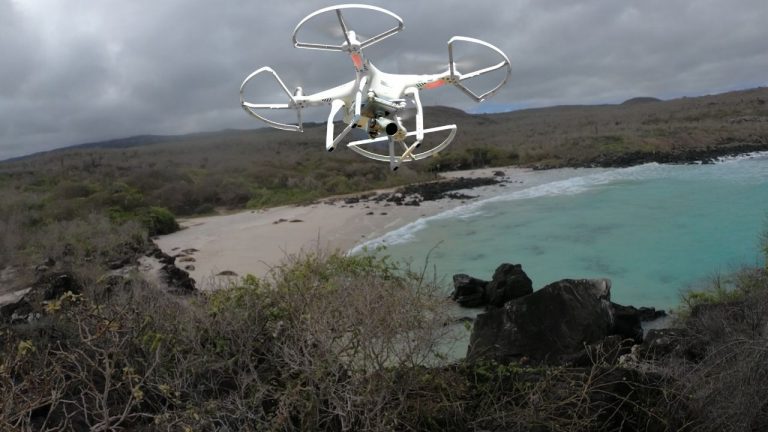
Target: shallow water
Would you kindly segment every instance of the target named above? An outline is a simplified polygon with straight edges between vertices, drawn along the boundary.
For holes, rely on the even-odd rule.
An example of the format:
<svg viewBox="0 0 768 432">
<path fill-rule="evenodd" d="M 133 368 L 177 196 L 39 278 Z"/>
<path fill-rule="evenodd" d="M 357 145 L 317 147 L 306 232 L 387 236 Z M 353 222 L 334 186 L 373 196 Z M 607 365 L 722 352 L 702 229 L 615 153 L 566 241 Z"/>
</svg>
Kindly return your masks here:
<svg viewBox="0 0 768 432">
<path fill-rule="evenodd" d="M 764 262 L 759 245 L 759 234 L 765 229 L 768 210 L 768 154 L 728 159 L 713 165 L 667 165 L 649 164 L 623 169 L 559 170 L 532 173 L 522 189 L 499 194 L 411 224 L 368 243 L 368 247 L 386 243 L 388 254 L 397 259 L 411 260 L 415 266 L 422 266 L 427 256 L 440 275 L 465 273 L 489 280 L 494 270 L 501 262 L 521 263 L 537 288 L 563 278 L 610 278 L 613 282 L 612 299 L 618 303 L 667 308 L 677 305 L 681 290 L 693 287 L 716 274 L 728 272 L 740 266 Z"/>
</svg>

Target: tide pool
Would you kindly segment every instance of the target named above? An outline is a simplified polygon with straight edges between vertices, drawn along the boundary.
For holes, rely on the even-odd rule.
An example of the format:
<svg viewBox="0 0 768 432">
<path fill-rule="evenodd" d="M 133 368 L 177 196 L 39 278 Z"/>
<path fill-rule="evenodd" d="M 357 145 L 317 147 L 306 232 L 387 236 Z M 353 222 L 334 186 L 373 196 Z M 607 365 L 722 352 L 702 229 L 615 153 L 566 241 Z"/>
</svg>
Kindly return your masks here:
<svg viewBox="0 0 768 432">
<path fill-rule="evenodd" d="M 724 274 L 744 265 L 763 264 L 759 238 L 768 217 L 768 154 L 763 153 L 724 160 L 714 165 L 666 165 L 650 164 L 620 169 L 566 170 L 532 173 L 530 184 L 518 190 L 485 198 L 438 215 L 420 220 L 365 244 L 368 248 L 382 244 L 387 246 L 385 253 L 399 260 L 410 261 L 414 267 L 421 267 L 429 256 L 429 265 L 445 276 L 448 286 L 452 274 L 463 273 L 489 280 L 495 268 L 502 262 L 520 263 L 533 281 L 535 289 L 562 278 L 609 278 L 613 281 L 612 298 L 617 303 L 668 308 L 678 305 L 680 292 L 720 273 Z"/>
</svg>

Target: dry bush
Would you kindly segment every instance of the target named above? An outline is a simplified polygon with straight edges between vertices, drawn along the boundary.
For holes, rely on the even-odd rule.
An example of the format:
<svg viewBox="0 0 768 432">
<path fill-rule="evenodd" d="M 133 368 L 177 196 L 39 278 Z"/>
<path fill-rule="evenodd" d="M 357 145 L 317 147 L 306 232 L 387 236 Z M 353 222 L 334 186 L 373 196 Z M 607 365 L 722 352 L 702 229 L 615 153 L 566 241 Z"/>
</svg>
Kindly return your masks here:
<svg viewBox="0 0 768 432">
<path fill-rule="evenodd" d="M 250 277 L 237 286 L 186 299 L 177 298 L 137 281 L 99 297 L 93 287 L 83 296 L 68 295 L 46 307 L 50 313 L 37 323 L 14 328 L 4 333 L 0 391 L 13 396 L 4 399 L 0 416 L 0 429 L 47 430 L 74 429 L 107 430 L 126 428 L 213 430 L 223 428 L 231 430 L 375 430 L 408 429 L 404 412 L 423 365 L 434 360 L 438 340 L 446 329 L 442 298 L 435 298 L 433 287 L 414 276 L 397 276 L 387 264 L 368 258 L 350 258 L 333 254 L 304 256 L 275 270 L 270 282 Z"/>
<path fill-rule="evenodd" d="M 668 409 L 674 395 L 668 392 L 666 379 L 657 374 L 619 368 L 613 360 L 617 346 L 599 345 L 591 352 L 590 365 L 586 367 L 527 367 L 516 364 L 479 363 L 469 369 L 469 387 L 466 411 L 473 413 L 464 428 L 473 430 L 546 431 L 609 431 L 622 430 L 645 431 L 675 431 L 684 429 L 685 419 L 677 419 L 678 413 Z"/>
<path fill-rule="evenodd" d="M 686 295 L 688 299 L 696 299 L 682 324 L 688 335 L 685 341 L 687 358 L 671 358 L 665 366 L 677 380 L 674 390 L 684 397 L 698 421 L 697 431 L 734 431 L 765 430 L 768 426 L 768 388 L 765 384 L 768 380 L 768 270 L 757 268 L 745 268 L 726 278 L 717 278 L 709 290 Z"/>
<path fill-rule="evenodd" d="M 57 222 L 42 226 L 30 233 L 25 246 L 26 262 L 38 263 L 49 257 L 54 259 L 63 268 L 78 271 L 82 278 L 86 273 L 97 275 L 112 262 L 119 262 L 130 258 L 144 250 L 147 243 L 146 229 L 136 222 L 113 223 L 108 217 L 100 214 L 92 214 L 83 219 Z"/>
<path fill-rule="evenodd" d="M 291 257 L 289 263 L 273 269 L 269 283 L 246 280 L 244 288 L 259 291 L 268 312 L 275 317 L 276 344 L 274 354 L 278 363 L 285 365 L 284 390 L 276 409 L 275 422 L 281 428 L 347 430 L 388 430 L 404 428 L 409 420 L 405 414 L 409 397 L 424 366 L 437 361 L 440 341 L 448 333 L 446 301 L 435 284 L 426 281 L 422 275 L 410 274 L 402 277 L 388 261 L 368 256 L 346 257 L 335 254 L 314 253 L 298 257 Z"/>
</svg>

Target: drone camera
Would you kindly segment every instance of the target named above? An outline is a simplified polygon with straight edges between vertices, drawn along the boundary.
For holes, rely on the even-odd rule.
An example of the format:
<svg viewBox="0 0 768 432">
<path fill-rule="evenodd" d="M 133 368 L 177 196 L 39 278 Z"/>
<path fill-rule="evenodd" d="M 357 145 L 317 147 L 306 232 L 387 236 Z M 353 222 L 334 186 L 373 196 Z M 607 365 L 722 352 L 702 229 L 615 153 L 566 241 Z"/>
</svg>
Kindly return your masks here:
<svg viewBox="0 0 768 432">
<path fill-rule="evenodd" d="M 381 117 L 376 119 L 376 125 L 380 128 L 384 129 L 387 135 L 391 136 L 396 134 L 399 130 L 398 125 L 394 122 L 385 118 Z"/>
</svg>

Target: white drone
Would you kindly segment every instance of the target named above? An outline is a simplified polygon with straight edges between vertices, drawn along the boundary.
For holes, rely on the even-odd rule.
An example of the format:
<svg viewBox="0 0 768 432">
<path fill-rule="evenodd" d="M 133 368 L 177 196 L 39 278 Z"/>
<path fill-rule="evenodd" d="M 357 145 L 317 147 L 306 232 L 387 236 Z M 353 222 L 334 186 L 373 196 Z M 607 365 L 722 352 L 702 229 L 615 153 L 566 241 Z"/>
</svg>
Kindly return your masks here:
<svg viewBox="0 0 768 432">
<path fill-rule="evenodd" d="M 419 95 L 420 90 L 437 88 L 446 84 L 452 84 L 479 103 L 495 94 L 507 81 L 511 74 L 510 61 L 502 51 L 489 43 L 469 37 L 455 36 L 448 41 L 448 69 L 443 73 L 422 75 L 385 73 L 376 68 L 363 54 L 362 50 L 401 31 L 403 27 L 402 19 L 390 11 L 374 6 L 359 4 L 345 4 L 323 8 L 305 17 L 296 27 L 293 33 L 294 47 L 308 49 L 345 52 L 349 54 L 355 69 L 356 76 L 354 80 L 342 85 L 310 95 L 304 95 L 300 86 L 292 94 L 274 70 L 269 67 L 262 67 L 246 77 L 240 88 L 241 105 L 245 111 L 276 129 L 302 132 L 302 108 L 330 105 L 330 113 L 327 120 L 326 149 L 331 152 L 354 127 L 367 131 L 369 138 L 350 142 L 346 145 L 354 151 L 369 158 L 390 163 L 391 170 L 397 170 L 402 162 L 414 161 L 435 155 L 453 141 L 457 129 L 455 124 L 423 129 L 423 111 Z M 339 45 L 303 42 L 298 39 L 299 32 L 306 23 L 319 15 L 335 12 L 345 40 Z M 349 9 L 361 9 L 374 11 L 393 18 L 397 26 L 361 41 L 355 31 L 350 29 L 341 12 Z M 489 49 L 499 56 L 500 62 L 492 66 L 465 73 L 458 72 L 453 56 L 453 44 L 458 41 L 475 44 Z M 288 96 L 288 103 L 264 104 L 245 102 L 244 91 L 249 81 L 263 73 L 271 74 Z M 479 95 L 467 88 L 462 81 L 505 68 L 506 72 L 502 81 L 492 89 Z M 297 124 L 287 124 L 265 118 L 259 111 L 289 108 L 297 111 Z M 418 151 L 425 134 L 449 130 L 449 135 L 439 144 L 426 150 Z M 416 106 L 415 131 L 407 131 L 403 124 L 403 115 L 405 108 Z M 334 118 L 342 108 L 345 127 L 338 135 L 334 136 Z M 388 155 L 379 150 L 380 144 L 388 140 Z M 406 142 L 411 137 L 415 137 L 414 141 Z M 402 151 L 396 150 L 401 145 Z"/>
</svg>

